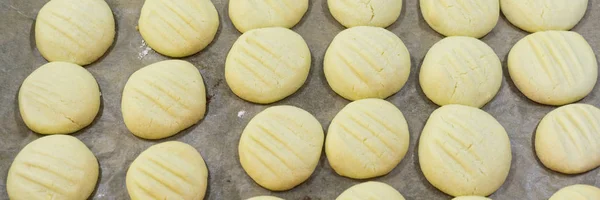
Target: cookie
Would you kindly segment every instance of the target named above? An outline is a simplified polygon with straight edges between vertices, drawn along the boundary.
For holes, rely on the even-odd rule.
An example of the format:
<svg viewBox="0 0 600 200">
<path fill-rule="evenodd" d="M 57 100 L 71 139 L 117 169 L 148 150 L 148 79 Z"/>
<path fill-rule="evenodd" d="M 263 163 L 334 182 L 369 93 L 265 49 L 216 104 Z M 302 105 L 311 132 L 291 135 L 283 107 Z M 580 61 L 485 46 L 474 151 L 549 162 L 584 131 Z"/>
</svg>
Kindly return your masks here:
<svg viewBox="0 0 600 200">
<path fill-rule="evenodd" d="M 570 30 L 582 19 L 586 12 L 588 3 L 588 0 L 530 0 L 526 1 L 520 0 L 501 0 L 500 3 L 502 12 L 509 21 L 511 23 L 519 28 L 529 32 L 534 32 L 552 30 Z"/>
<path fill-rule="evenodd" d="M 589 185 L 577 184 L 578 185 L 573 185 L 565 187 L 561 189 L 551 196 L 549 200 L 587 200 L 600 199 L 600 188 L 598 188 L 594 186 Z"/>
<path fill-rule="evenodd" d="M 237 30 L 243 33 L 253 29 L 272 27 L 277 27 L 292 28 L 301 20 L 308 9 L 309 5 L 309 0 L 279 0 L 275 1 L 267 0 L 255 0 L 251 1 L 245 0 L 229 0 L 229 17 Z"/>
<path fill-rule="evenodd" d="M 433 29 L 439 33 L 446 36 L 466 36 L 480 38 L 488 34 L 496 25 L 499 17 L 500 7 L 499 0 L 478 0 L 474 1 L 452 0 L 447 1 L 433 0 L 420 0 L 420 4 L 421 12 L 425 20 L 429 25 Z"/>
<path fill-rule="evenodd" d="M 364 183 L 358 184 L 351 187 L 346 190 L 335 199 L 338 200 L 354 200 L 359 199 L 380 200 L 404 200 L 404 198 L 397 190 L 390 186 L 386 184 L 381 182 L 370 181 Z"/>
<path fill-rule="evenodd" d="M 388 27 L 396 21 L 400 15 L 402 8 L 403 0 L 372 0 L 368 1 L 358 0 L 327 0 L 329 10 L 334 18 L 342 25 L 349 28 L 359 26 L 363 26 Z"/>
</svg>

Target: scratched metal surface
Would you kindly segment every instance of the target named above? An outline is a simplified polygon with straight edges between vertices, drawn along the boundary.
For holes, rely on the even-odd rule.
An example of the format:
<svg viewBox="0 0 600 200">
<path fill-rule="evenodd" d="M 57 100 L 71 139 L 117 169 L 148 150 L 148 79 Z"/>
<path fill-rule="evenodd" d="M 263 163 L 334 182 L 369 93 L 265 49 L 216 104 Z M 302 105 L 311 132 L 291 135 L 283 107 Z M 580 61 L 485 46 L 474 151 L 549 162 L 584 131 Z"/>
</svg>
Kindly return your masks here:
<svg viewBox="0 0 600 200">
<path fill-rule="evenodd" d="M 216 38 L 211 45 L 202 52 L 184 59 L 196 65 L 203 75 L 210 100 L 206 117 L 198 124 L 172 137 L 157 141 L 149 141 L 136 138 L 124 126 L 120 110 L 121 92 L 129 76 L 141 67 L 167 58 L 146 47 L 136 27 L 143 0 L 107 0 L 114 13 L 117 26 L 117 35 L 113 45 L 102 59 L 86 67 L 97 79 L 102 91 L 102 108 L 93 124 L 73 135 L 81 140 L 91 149 L 98 159 L 101 167 L 101 175 L 92 199 L 128 199 L 124 178 L 129 165 L 141 151 L 158 142 L 176 140 L 185 142 L 197 148 L 203 156 L 210 172 L 206 199 L 243 199 L 258 195 L 273 195 L 288 199 L 333 199 L 349 186 L 362 182 L 337 176 L 328 164 L 324 153 L 312 177 L 304 183 L 290 191 L 273 193 L 256 185 L 245 173 L 238 162 L 237 146 L 242 129 L 253 116 L 267 107 L 246 102 L 234 96 L 224 81 L 224 62 L 229 49 L 240 33 L 236 31 L 227 15 L 228 0 L 213 0 L 220 17 L 220 27 Z M 493 115 L 506 129 L 511 139 L 513 159 L 510 174 L 504 185 L 491 197 L 495 199 L 546 199 L 561 187 L 577 183 L 582 183 L 600 186 L 600 178 L 598 169 L 576 176 L 562 175 L 545 169 L 536 158 L 532 146 L 533 132 L 540 119 L 553 108 L 533 103 L 524 97 L 512 83 L 506 69 L 506 56 L 512 45 L 527 34 L 509 24 L 502 16 L 496 28 L 482 40 L 493 48 L 504 64 L 504 78 L 502 87 L 497 97 L 482 109 Z M 8 199 L 5 183 L 8 170 L 13 159 L 22 147 L 41 136 L 28 130 L 20 116 L 16 100 L 19 86 L 29 73 L 46 62 L 36 49 L 33 33 L 36 14 L 47 0 L 0 0 L 0 199 Z M 420 13 L 417 0 L 404 0 L 404 7 L 399 20 L 388 28 L 402 39 L 411 53 L 412 67 L 409 80 L 401 91 L 388 99 L 402 110 L 408 120 L 411 138 L 409 152 L 399 165 L 388 175 L 373 179 L 390 184 L 408 199 L 451 199 L 428 183 L 420 171 L 416 152 L 419 135 L 430 113 L 438 107 L 425 97 L 418 84 L 418 69 L 427 50 L 443 37 L 431 29 L 424 21 Z M 323 75 L 322 62 L 326 48 L 336 34 L 343 29 L 330 15 L 325 0 L 311 0 L 309 10 L 300 23 L 292 29 L 304 37 L 312 52 L 312 68 L 306 84 L 294 95 L 273 105 L 294 105 L 305 109 L 315 115 L 326 129 L 337 112 L 349 102 L 336 95 L 328 86 Z M 590 0 L 588 12 L 582 21 L 574 30 L 582 34 L 599 55 L 600 45 L 600 0 Z M 581 102 L 600 106 L 600 86 Z"/>
</svg>

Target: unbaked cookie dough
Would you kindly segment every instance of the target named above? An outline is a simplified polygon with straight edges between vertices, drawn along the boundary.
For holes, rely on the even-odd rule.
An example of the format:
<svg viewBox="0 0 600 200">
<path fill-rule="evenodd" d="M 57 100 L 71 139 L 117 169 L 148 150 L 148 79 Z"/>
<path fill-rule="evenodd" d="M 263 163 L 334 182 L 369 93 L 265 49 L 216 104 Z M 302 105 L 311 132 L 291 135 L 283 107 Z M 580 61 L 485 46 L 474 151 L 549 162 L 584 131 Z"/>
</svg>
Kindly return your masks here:
<svg viewBox="0 0 600 200">
<path fill-rule="evenodd" d="M 153 145 L 139 155 L 131 164 L 126 175 L 126 186 L 131 200 L 159 199 L 179 199 L 200 200 L 204 198 L 208 182 L 208 173 L 206 165 L 200 153 L 193 147 L 185 143 L 173 141 Z"/>
<path fill-rule="evenodd" d="M 372 200 L 404 200 L 404 197 L 395 189 L 387 184 L 380 182 L 371 181 L 359 184 L 358 184 L 351 187 L 346 190 L 335 199 L 338 200 L 361 200 L 365 199 Z"/>
<path fill-rule="evenodd" d="M 236 29 L 243 33 L 253 29 L 272 27 L 278 27 L 291 28 L 299 22 L 307 11 L 309 6 L 309 0 L 248 0 L 229 0 L 229 16 Z"/>
<path fill-rule="evenodd" d="M 94 189 L 98 179 L 99 169 L 98 161 L 94 155 L 86 145 L 76 138 L 68 135 L 53 135 L 43 137 L 33 141 L 27 145 L 18 153 L 9 170 L 7 178 L 6 188 L 10 199 L 17 200 L 46 199 L 88 199 Z"/>
<path fill-rule="evenodd" d="M 468 36 L 478 38 L 482 37 L 489 33 L 496 25 L 499 17 L 500 9 L 500 5 L 499 0 L 475 0 L 471 1 L 457 0 L 420 0 L 420 4 L 421 12 L 425 20 L 429 25 L 433 29 L 439 33 L 446 36 Z"/>
<path fill-rule="evenodd" d="M 514 25 L 528 32 L 534 32 L 552 30 L 571 30 L 583 17 L 587 9 L 588 0 L 501 0 L 500 3 L 502 11 L 508 20 Z"/>
<path fill-rule="evenodd" d="M 139 21 L 139 30 L 146 43 L 154 50 L 164 55 L 171 57 L 183 57 L 195 54 L 203 49 L 213 41 L 219 26 L 219 17 L 216 9 L 210 0 L 178 0 L 174 1 L 166 0 L 146 0 L 141 10 Z"/>
<path fill-rule="evenodd" d="M 594 106 L 586 104 L 571 104 L 556 109 L 549 113 L 542 119 L 537 128 L 535 139 L 535 147 L 536 153 L 541 162 L 547 167 L 558 172 L 569 174 L 576 174 L 588 171 L 600 166 L 600 110 Z"/>
<path fill-rule="evenodd" d="M 227 57 L 225 67 L 225 78 L 230 88 L 235 94 L 241 98 L 251 102 L 265 104 L 276 102 L 294 93 L 303 85 L 309 74 L 311 62 L 311 54 L 307 45 L 303 38 L 298 34 L 286 28 L 275 27 L 273 28 L 262 28 L 249 31 L 240 36 L 231 49 Z"/>
<path fill-rule="evenodd" d="M 24 81 L 19 91 L 18 98 L 20 113 L 26 125 L 33 131 L 42 134 L 67 134 L 75 132 L 91 124 L 95 118 L 99 110 L 100 104 L 100 93 L 98 85 L 94 77 L 85 69 L 78 65 L 65 62 L 50 62 L 40 67 L 30 74 Z"/>
<path fill-rule="evenodd" d="M 420 166 L 427 180 L 434 186 L 445 193 L 454 196 L 467 196 L 471 195 L 482 196 L 488 196 L 497 190 L 505 181 L 509 172 L 511 164 L 511 148 L 508 136 L 504 128 L 489 114 L 479 109 L 461 105 L 446 105 L 434 111 L 428 119 L 420 137 L 418 153 Z"/>
<path fill-rule="evenodd" d="M 97 60 L 106 52 L 113 42 L 115 34 L 115 21 L 111 10 L 107 3 L 103 0 L 53 0 L 47 2 L 40 10 L 37 16 L 35 24 L 35 35 L 36 45 L 42 56 L 49 61 L 62 61 L 74 63 L 80 65 L 87 65 Z"/>
<path fill-rule="evenodd" d="M 460 196 L 462 197 L 458 197 L 451 199 L 454 200 L 490 200 L 492 199 L 480 196 Z"/>
<path fill-rule="evenodd" d="M 409 146 L 409 132 L 407 123 L 401 111 L 394 105 L 384 100 L 378 99 L 364 99 L 350 103 L 339 112 L 332 121 L 329 127 L 326 140 L 325 147 L 326 154 L 330 165 L 339 175 L 357 179 L 365 179 L 385 175 L 395 168 L 405 155 Z"/>
<path fill-rule="evenodd" d="M 600 199 L 600 188 L 595 187 L 590 185 L 576 184 L 577 185 L 573 185 L 565 187 L 561 189 L 551 196 L 549 200 L 593 200 Z"/>
<path fill-rule="evenodd" d="M 284 200 L 284 199 L 272 196 L 256 196 L 258 197 L 253 197 L 246 200 Z"/>
<path fill-rule="evenodd" d="M 368 98 L 386 98 L 398 92 L 405 84 L 409 76 L 411 65 L 410 55 L 402 40 L 393 33 L 383 28 L 375 27 L 361 26 L 347 29 L 339 33 L 334 39 L 327 50 L 324 59 L 324 73 L 329 84 L 334 91 L 341 96 L 349 100 L 356 100 Z"/>
<path fill-rule="evenodd" d="M 472 37 L 452 36 L 443 39 L 434 45 L 428 52 L 424 60 L 420 70 L 420 84 L 426 96 L 435 103 L 441 106 L 451 104 L 460 104 L 480 108 L 490 101 L 497 93 L 501 86 L 503 74 L 500 60 L 493 50 L 488 45 L 481 41 Z"/>
<path fill-rule="evenodd" d="M 140 69 L 131 75 L 124 89 L 121 103 L 123 116 L 125 124 L 130 131 L 136 136 L 147 139 L 161 139 L 174 135 L 196 123 L 204 117 L 206 106 L 206 95 L 205 88 L 202 77 L 198 70 L 195 66 L 188 62 L 180 60 L 169 60 L 155 63 Z"/>
<path fill-rule="evenodd" d="M 397 20 L 401 13 L 403 0 L 327 0 L 329 10 L 335 19 L 344 26 L 349 28 L 357 26 L 369 26 L 382 27 L 384 28 L 392 24 Z"/>
<path fill-rule="evenodd" d="M 309 113 L 299 108 L 291 106 L 274 106 L 266 109 L 255 116 L 248 124 L 242 133 L 238 148 L 241 165 L 246 172 L 255 182 L 269 190 L 278 191 L 288 190 L 302 183 L 310 177 L 318 163 L 323 145 L 324 135 L 322 127 L 315 117 Z"/>
<path fill-rule="evenodd" d="M 554 105 L 565 105 L 580 100 L 589 94 L 593 89 L 597 81 L 598 75 L 598 64 L 593 50 L 584 38 L 576 32 L 564 31 L 547 31 L 543 32 L 539 32 L 529 35 L 517 42 L 508 55 L 508 68 L 511 78 L 519 90 L 530 99 L 541 104 Z"/>
</svg>

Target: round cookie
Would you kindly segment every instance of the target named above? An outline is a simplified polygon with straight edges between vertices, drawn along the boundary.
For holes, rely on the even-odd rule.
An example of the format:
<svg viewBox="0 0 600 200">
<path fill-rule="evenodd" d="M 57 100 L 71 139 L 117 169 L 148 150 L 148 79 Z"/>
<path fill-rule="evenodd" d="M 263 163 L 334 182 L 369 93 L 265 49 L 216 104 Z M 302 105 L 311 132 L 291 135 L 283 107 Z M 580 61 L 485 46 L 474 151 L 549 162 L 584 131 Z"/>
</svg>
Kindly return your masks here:
<svg viewBox="0 0 600 200">
<path fill-rule="evenodd" d="M 232 47 L 227 57 L 225 67 L 225 78 L 230 88 L 236 95 L 245 100 L 256 103 L 266 104 L 278 101 L 296 92 L 304 83 L 308 76 L 310 70 L 311 60 L 311 55 L 308 47 L 303 38 L 298 34 L 288 29 L 284 28 L 275 27 L 273 28 L 264 28 L 252 30 L 245 33 L 239 37 Z"/>
<path fill-rule="evenodd" d="M 420 0 L 420 4 L 421 12 L 425 20 L 429 25 L 433 29 L 439 33 L 446 36 L 466 36 L 480 38 L 488 34 L 496 25 L 499 17 L 500 9 L 500 5 L 499 0 L 478 0 L 470 1 L 452 0 L 448 1 L 432 0 Z"/>
<path fill-rule="evenodd" d="M 255 116 L 248 124 L 242 133 L 239 145 L 239 152 L 240 162 L 243 168 L 250 177 L 258 184 L 267 189 L 275 191 L 281 191 L 288 190 L 302 183 L 310 177 L 317 165 L 320 157 L 323 144 L 324 136 L 323 130 L 319 122 L 309 113 L 299 108 L 291 106 L 274 106 L 266 109 Z"/>
<path fill-rule="evenodd" d="M 589 185 L 578 184 L 565 187 L 561 189 L 551 196 L 549 200 L 587 200 L 600 199 L 600 188 L 593 186 Z"/>
<path fill-rule="evenodd" d="M 482 196 L 488 196 L 497 190 L 505 181 L 509 172 L 511 164 L 511 148 L 508 136 L 504 128 L 489 114 L 479 109 L 461 105 L 446 105 L 434 111 L 428 119 L 420 137 L 418 153 L 420 166 L 427 180 L 434 186 L 445 193 L 454 196 L 467 196 L 471 195 Z"/>
<path fill-rule="evenodd" d="M 325 144 L 325 150 L 330 165 L 339 175 L 357 179 L 365 179 L 385 175 L 395 168 L 405 155 L 409 146 L 409 132 L 407 123 L 401 111 L 392 104 L 384 100 L 378 99 L 365 99 L 351 102 L 339 112 L 332 121 L 329 127 Z"/>
<path fill-rule="evenodd" d="M 75 64 L 64 62 L 51 62 L 40 67 L 30 74 L 24 81 L 19 91 L 18 98 L 20 114 L 27 126 L 33 131 L 42 134 L 67 134 L 75 132 L 91 124 L 95 118 L 99 110 L 100 104 L 100 93 L 98 85 L 94 77 L 85 69 Z"/>
<path fill-rule="evenodd" d="M 139 31 L 147 44 L 156 51 L 164 55 L 171 57 L 183 57 L 195 54 L 203 49 L 213 41 L 219 26 L 219 17 L 216 9 L 210 0 L 179 0 L 175 1 L 153 0 L 146 0 L 142 8 L 138 24 Z"/>
<path fill-rule="evenodd" d="M 454 200 L 490 200 L 492 199 L 480 196 L 460 196 L 462 197 L 458 197 L 451 199 Z"/>
<path fill-rule="evenodd" d="M 272 27 L 278 27 L 291 28 L 299 22 L 307 11 L 309 6 L 309 0 L 279 0 L 275 1 L 267 0 L 229 0 L 229 16 L 232 22 L 237 29 L 239 31 L 243 33 L 253 29 Z"/>
<path fill-rule="evenodd" d="M 206 165 L 200 153 L 193 147 L 185 143 L 173 141 L 153 145 L 139 155 L 131 164 L 126 175 L 126 186 L 131 200 L 157 199 L 181 199 L 200 200 L 204 198 L 208 182 L 208 173 Z"/>
<path fill-rule="evenodd" d="M 554 110 L 546 115 L 539 124 L 536 131 L 535 142 L 535 147 L 536 153 L 541 162 L 547 167 L 555 171 L 568 174 L 576 174 L 588 171 L 600 166 L 600 109 L 588 104 L 571 104 Z"/>
<path fill-rule="evenodd" d="M 519 28 L 529 32 L 534 32 L 552 30 L 571 30 L 583 17 L 587 9 L 588 0 L 515 0 L 500 0 L 501 10 L 506 17 L 511 23 Z"/>
<path fill-rule="evenodd" d="M 397 190 L 390 186 L 386 184 L 381 182 L 370 181 L 355 185 L 351 187 L 346 190 L 335 199 L 338 200 L 352 200 L 359 199 L 380 200 L 404 200 L 404 198 Z"/>
<path fill-rule="evenodd" d="M 590 46 L 584 38 L 576 32 L 564 31 L 548 31 L 544 32 L 539 32 L 529 35 L 517 42 L 511 50 L 508 56 L 508 68 L 511 78 L 519 90 L 530 99 L 541 104 L 554 105 L 562 105 L 571 103 L 580 100 L 589 94 L 595 86 L 598 76 L 598 66 L 594 52 Z"/>
<path fill-rule="evenodd" d="M 404 85 L 409 77 L 411 65 L 410 55 L 402 40 L 393 33 L 383 28 L 375 27 L 361 26 L 347 29 L 339 33 L 333 40 L 326 52 L 324 59 L 324 73 L 329 84 L 334 91 L 341 96 L 349 100 L 356 100 L 368 98 L 386 98 L 398 92 Z"/>
<path fill-rule="evenodd" d="M 14 200 L 25 199 L 87 199 L 92 193 L 98 180 L 99 168 L 97 159 L 86 145 L 76 138 L 68 135 L 54 135 L 43 137 L 35 140 L 27 145 L 18 153 L 10 167 L 7 178 L 6 188 L 9 198 Z"/>
<path fill-rule="evenodd" d="M 360 0 L 327 0 L 328 7 L 333 17 L 342 25 L 349 28 L 359 26 L 372 26 L 385 28 L 392 24 L 397 20 L 401 13 L 403 0 L 372 0 L 368 1 Z"/>
<path fill-rule="evenodd" d="M 495 97 L 501 86 L 503 74 L 500 60 L 493 50 L 486 43 L 471 37 L 453 36 L 442 39 L 431 48 L 425 57 L 420 70 L 420 84 L 423 91 L 428 98 L 435 103 L 441 106 L 451 104 L 458 104 L 476 107 L 482 107 Z"/>
<path fill-rule="evenodd" d="M 256 196 L 258 197 L 253 197 L 246 200 L 284 200 L 284 199 L 272 196 Z"/>
<path fill-rule="evenodd" d="M 155 63 L 140 69 L 132 74 L 124 88 L 121 106 L 123 116 L 125 124 L 132 133 L 137 136 L 146 139 L 161 139 L 174 135 L 196 123 L 204 117 L 206 106 L 206 95 L 205 88 L 202 77 L 198 70 L 195 66 L 188 62 L 180 60 L 169 60 Z"/>
<path fill-rule="evenodd" d="M 53 0 L 47 2 L 40 10 L 37 16 L 35 26 L 35 39 L 37 48 L 45 59 L 49 61 L 62 61 L 74 63 L 80 65 L 87 65 L 99 59 L 109 48 L 112 44 L 115 36 L 115 21 L 111 10 L 107 3 L 103 0 Z"/>
</svg>

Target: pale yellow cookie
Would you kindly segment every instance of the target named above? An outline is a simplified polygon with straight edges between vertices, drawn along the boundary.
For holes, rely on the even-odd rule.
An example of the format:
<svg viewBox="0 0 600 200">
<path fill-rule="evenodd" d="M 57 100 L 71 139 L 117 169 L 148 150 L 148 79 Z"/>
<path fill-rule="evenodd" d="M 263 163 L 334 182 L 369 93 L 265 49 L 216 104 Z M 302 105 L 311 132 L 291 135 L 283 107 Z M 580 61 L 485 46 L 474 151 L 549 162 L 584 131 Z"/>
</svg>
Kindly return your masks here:
<svg viewBox="0 0 600 200">
<path fill-rule="evenodd" d="M 18 98 L 20 113 L 26 125 L 35 132 L 42 134 L 67 134 L 75 132 L 91 124 L 95 118 L 99 110 L 100 104 L 100 93 L 98 85 L 94 77 L 85 69 L 78 65 L 65 62 L 51 62 L 40 67 L 30 74 L 24 81 L 19 91 Z"/>
<path fill-rule="evenodd" d="M 588 0 L 500 0 L 502 12 L 511 23 L 519 28 L 529 32 L 534 32 L 552 30 L 570 30 L 582 19 L 586 12 L 588 3 Z"/>
<path fill-rule="evenodd" d="M 593 50 L 584 38 L 576 32 L 564 31 L 547 31 L 543 32 L 539 32 L 529 35 L 517 42 L 511 50 L 508 56 L 508 68 L 511 78 L 519 90 L 530 99 L 541 104 L 554 105 L 565 105 L 580 100 L 589 94 L 595 86 L 598 76 L 598 64 Z"/>
<path fill-rule="evenodd" d="M 203 118 L 206 110 L 206 95 L 205 88 L 202 77 L 198 70 L 195 66 L 188 62 L 180 60 L 169 60 L 152 64 L 140 69 L 132 74 L 124 88 L 121 106 L 123 116 L 125 124 L 130 131 L 136 136 L 147 139 L 159 139 L 171 136 L 187 128 L 196 123 Z"/>
<path fill-rule="evenodd" d="M 351 187 L 346 190 L 335 199 L 337 200 L 404 200 L 404 197 L 395 189 L 387 184 L 380 182 L 370 181 L 364 183 L 358 184 Z"/>
<path fill-rule="evenodd" d="M 239 145 L 239 154 L 241 165 L 246 172 L 255 182 L 269 190 L 278 191 L 288 190 L 302 183 L 310 177 L 318 163 L 323 145 L 324 135 L 322 127 L 317 119 L 309 113 L 299 108 L 291 106 L 274 106 L 266 109 L 255 116 L 248 124 L 242 133 Z"/>
<path fill-rule="evenodd" d="M 385 175 L 395 168 L 405 155 L 409 146 L 409 132 L 407 123 L 401 111 L 392 104 L 384 100 L 378 99 L 365 99 L 350 103 L 339 112 L 332 121 L 329 127 L 326 140 L 325 147 L 326 154 L 330 165 L 339 175 L 357 179 L 365 179 Z"/>
<path fill-rule="evenodd" d="M 499 0 L 420 0 L 420 4 L 421 12 L 425 20 L 429 25 L 433 29 L 439 33 L 446 36 L 468 36 L 478 38 L 482 37 L 489 33 L 496 25 L 499 17 L 500 9 L 500 5 Z"/>
<path fill-rule="evenodd" d="M 600 188 L 593 186 L 589 185 L 578 184 L 565 187 L 561 189 L 551 196 L 549 200 L 595 200 L 600 199 Z"/>
<path fill-rule="evenodd" d="M 541 162 L 547 167 L 558 172 L 569 174 L 574 174 L 586 172 L 600 166 L 600 110 L 593 105 L 583 104 L 571 104 L 554 110 L 546 115 L 539 124 L 536 131 L 535 142 L 535 147 L 536 153 Z"/>
<path fill-rule="evenodd" d="M 364 26 L 387 27 L 392 24 L 397 20 L 401 13 L 403 0 L 327 0 L 328 7 L 333 17 L 342 25 L 349 28 L 357 26 Z"/>
<path fill-rule="evenodd" d="M 239 31 L 243 33 L 253 29 L 272 27 L 278 27 L 291 28 L 299 22 L 307 11 L 309 6 L 309 0 L 229 0 L 229 6 L 228 13 L 231 20 L 234 25 Z"/>
<path fill-rule="evenodd" d="M 504 128 L 491 115 L 479 109 L 461 105 L 446 105 L 434 111 L 429 118 L 420 136 L 418 153 L 420 166 L 427 180 L 434 186 L 443 192 L 453 196 L 466 196 L 470 195 L 487 196 L 496 191 L 505 181 L 509 172 L 511 164 L 511 148 L 508 136 Z"/>
<path fill-rule="evenodd" d="M 16 156 L 9 170 L 7 178 L 6 187 L 7 192 L 10 199 L 15 200 L 56 199 L 69 199 L 80 200 L 87 199 L 92 194 L 98 179 L 99 171 L 99 167 L 97 159 L 87 146 L 75 137 L 64 135 L 54 135 L 43 137 L 33 141 L 23 148 Z"/>
<path fill-rule="evenodd" d="M 383 28 L 375 27 L 360 26 L 347 29 L 339 33 L 334 39 L 327 50 L 324 59 L 324 70 L 325 76 L 329 84 L 334 91 L 341 96 L 349 100 L 356 100 L 368 98 L 386 98 L 396 93 L 403 87 L 409 77 L 411 65 L 410 55 L 402 40 L 393 33 Z"/>
<path fill-rule="evenodd" d="M 200 153 L 193 147 L 185 143 L 173 141 L 153 145 L 139 155 L 131 164 L 126 175 L 126 184 L 129 195 L 132 200 L 159 199 L 175 199 L 200 200 L 204 198 L 208 182 L 208 173 L 206 165 Z"/>
<path fill-rule="evenodd" d="M 451 200 L 490 200 L 492 199 L 480 196 L 461 196 L 459 197 L 454 198 Z"/>
<path fill-rule="evenodd" d="M 49 61 L 62 61 L 74 63 L 80 65 L 87 65 L 99 59 L 109 48 L 112 44 L 115 36 L 115 21 L 111 10 L 107 3 L 103 0 L 53 0 L 47 2 L 40 10 L 37 16 L 35 24 L 35 39 L 36 45 L 42 56 Z"/>
<path fill-rule="evenodd" d="M 256 196 L 258 197 L 253 197 L 246 200 L 284 200 L 284 199 L 272 196 Z"/>
<path fill-rule="evenodd" d="M 311 55 L 308 46 L 300 35 L 288 29 L 284 28 L 275 27 L 273 28 L 262 28 L 249 31 L 240 36 L 231 49 L 227 57 L 225 67 L 225 78 L 230 88 L 236 95 L 245 100 L 256 103 L 266 104 L 278 101 L 296 92 L 304 83 L 308 76 L 310 70 L 311 60 Z"/>
<path fill-rule="evenodd" d="M 139 30 L 146 43 L 154 50 L 164 55 L 172 57 L 183 57 L 195 54 L 203 49 L 213 41 L 219 26 L 219 17 L 216 9 L 210 0 L 146 0 L 141 10 L 139 21 Z"/>
<path fill-rule="evenodd" d="M 419 79 L 421 87 L 426 96 L 435 103 L 441 106 L 451 104 L 458 104 L 476 107 L 482 107 L 495 97 L 501 86 L 503 75 L 501 63 L 498 57 L 493 50 L 488 45 L 481 41 L 472 37 L 452 36 L 443 39 L 434 45 L 427 53 L 421 66 Z"/>
</svg>

